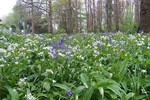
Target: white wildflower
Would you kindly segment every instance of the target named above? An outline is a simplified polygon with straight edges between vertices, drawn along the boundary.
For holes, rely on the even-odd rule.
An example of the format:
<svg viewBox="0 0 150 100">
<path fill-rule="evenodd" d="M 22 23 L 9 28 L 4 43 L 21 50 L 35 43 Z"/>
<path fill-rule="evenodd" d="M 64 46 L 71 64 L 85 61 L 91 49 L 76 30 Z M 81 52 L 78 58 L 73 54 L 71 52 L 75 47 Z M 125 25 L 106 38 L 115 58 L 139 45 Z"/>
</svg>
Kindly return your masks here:
<svg viewBox="0 0 150 100">
<path fill-rule="evenodd" d="M 109 73 L 109 78 L 112 78 L 113 74 L 111 73 Z"/>
<path fill-rule="evenodd" d="M 144 69 L 140 71 L 144 74 L 147 73 L 147 70 Z"/>
<path fill-rule="evenodd" d="M 0 58 L 0 61 L 4 62 L 5 64 L 6 62 L 6 60 L 4 58 Z"/>
<path fill-rule="evenodd" d="M 52 80 L 53 83 L 56 83 L 56 80 Z"/>
<path fill-rule="evenodd" d="M 10 51 L 14 51 L 15 48 L 19 46 L 16 42 L 15 44 L 11 44 L 9 45 L 7 50 Z"/>
<path fill-rule="evenodd" d="M 2 54 L 6 54 L 7 51 L 5 49 L 1 48 L 0 49 L 0 53 Z"/>
<path fill-rule="evenodd" d="M 28 99 L 26 100 L 36 100 L 36 98 L 30 93 L 26 93 L 28 94 L 24 96 Z"/>
<path fill-rule="evenodd" d="M 18 63 L 19 62 L 15 62 L 16 66 Z"/>
<path fill-rule="evenodd" d="M 112 54 L 107 54 L 107 57 L 110 57 L 111 55 Z"/>
<path fill-rule="evenodd" d="M 19 86 L 26 85 L 26 80 L 27 78 L 26 77 L 24 78 L 19 79 L 19 83 L 18 81 Z"/>
<path fill-rule="evenodd" d="M 80 56 L 78 56 L 76 57 L 82 60 L 84 60 L 84 58 L 81 54 Z"/>
<path fill-rule="evenodd" d="M 44 54 L 44 52 L 40 52 L 39 54 L 38 52 L 38 56 L 43 56 Z"/>
<path fill-rule="evenodd" d="M 46 72 L 44 73 L 49 73 L 53 74 L 54 72 L 53 73 L 52 69 L 46 69 Z"/>
<path fill-rule="evenodd" d="M 0 64 L 0 67 L 4 67 L 4 64 Z"/>
<path fill-rule="evenodd" d="M 140 46 L 144 45 L 144 42 L 142 41 L 140 41 L 136 44 L 139 46 Z"/>
<path fill-rule="evenodd" d="M 59 52 L 58 55 L 64 57 L 65 55 L 64 54 Z"/>
<path fill-rule="evenodd" d="M 136 38 L 134 35 L 130 34 L 129 37 L 130 40 L 132 40 Z"/>
<path fill-rule="evenodd" d="M 147 94 L 147 93 L 144 87 L 142 85 L 142 90 L 141 88 L 142 93 Z"/>
</svg>

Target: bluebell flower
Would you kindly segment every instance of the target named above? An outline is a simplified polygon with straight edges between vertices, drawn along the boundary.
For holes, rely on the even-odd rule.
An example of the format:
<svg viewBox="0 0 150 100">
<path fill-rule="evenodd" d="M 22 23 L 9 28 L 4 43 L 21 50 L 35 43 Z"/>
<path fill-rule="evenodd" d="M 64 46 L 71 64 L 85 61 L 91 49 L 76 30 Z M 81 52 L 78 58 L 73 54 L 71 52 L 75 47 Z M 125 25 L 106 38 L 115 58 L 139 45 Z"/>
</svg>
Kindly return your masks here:
<svg viewBox="0 0 150 100">
<path fill-rule="evenodd" d="M 146 44 L 146 48 L 150 47 L 150 46 L 147 42 Z"/>
<path fill-rule="evenodd" d="M 118 47 L 121 47 L 122 45 L 120 41 L 118 43 Z"/>
<path fill-rule="evenodd" d="M 67 90 L 66 95 L 69 97 L 71 97 L 73 92 L 72 90 Z"/>
<path fill-rule="evenodd" d="M 106 42 L 110 41 L 109 40 L 108 36 L 107 38 L 106 36 Z"/>
<path fill-rule="evenodd" d="M 45 47 L 53 44 L 50 42 L 46 44 L 45 43 Z"/>
<path fill-rule="evenodd" d="M 57 45 L 58 44 L 54 43 L 52 48 L 53 54 L 54 56 L 52 57 L 56 60 L 58 57 Z"/>
<path fill-rule="evenodd" d="M 110 44 L 112 44 L 112 40 L 110 38 L 109 40 Z"/>
<path fill-rule="evenodd" d="M 137 32 L 138 33 L 143 33 L 144 31 L 139 29 Z"/>
<path fill-rule="evenodd" d="M 63 49 L 64 49 L 63 42 L 64 44 L 64 38 L 61 38 L 58 42 L 58 48 Z"/>
<path fill-rule="evenodd" d="M 134 49 L 134 46 L 131 46 L 131 49 Z"/>
<path fill-rule="evenodd" d="M 55 59 L 53 60 L 57 60 L 58 56 L 58 54 L 55 54 L 53 58 Z"/>
<path fill-rule="evenodd" d="M 41 44 L 44 43 L 44 39 L 41 39 L 40 42 Z"/>
<path fill-rule="evenodd" d="M 57 50 L 57 45 L 58 44 L 54 43 L 53 44 L 52 50 Z"/>
</svg>

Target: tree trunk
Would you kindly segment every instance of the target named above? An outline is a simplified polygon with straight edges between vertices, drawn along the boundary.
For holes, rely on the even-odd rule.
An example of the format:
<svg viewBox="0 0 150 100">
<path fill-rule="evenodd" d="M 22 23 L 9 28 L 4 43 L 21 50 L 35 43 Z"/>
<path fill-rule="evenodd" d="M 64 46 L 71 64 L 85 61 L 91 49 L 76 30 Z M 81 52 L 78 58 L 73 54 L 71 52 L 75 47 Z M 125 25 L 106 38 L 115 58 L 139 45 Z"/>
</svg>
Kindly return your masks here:
<svg viewBox="0 0 150 100">
<path fill-rule="evenodd" d="M 106 8 L 107 20 L 107 31 L 110 32 L 112 31 L 112 0 L 107 0 L 106 4 Z"/>
<path fill-rule="evenodd" d="M 31 17 L 32 25 L 32 34 L 35 34 L 35 28 L 34 15 L 34 5 L 33 0 L 31 0 L 31 15 L 32 19 Z"/>
<path fill-rule="evenodd" d="M 67 12 L 68 10 L 67 14 L 68 12 L 67 25 L 67 33 L 70 34 L 72 33 L 72 13 L 71 4 L 71 0 L 68 0 L 68 5 Z"/>
<path fill-rule="evenodd" d="M 97 26 L 99 31 L 102 32 L 102 0 L 98 0 L 97 7 Z"/>
<path fill-rule="evenodd" d="M 86 14 L 87 19 L 86 17 L 86 29 L 88 32 L 89 26 L 89 7 L 88 2 L 89 1 L 85 0 L 85 4 Z"/>
<path fill-rule="evenodd" d="M 75 32 L 78 33 L 79 32 L 78 27 L 78 0 L 75 0 Z"/>
<path fill-rule="evenodd" d="M 90 26 L 89 32 L 93 32 L 93 16 L 92 5 L 92 1 L 94 0 L 89 0 L 89 14 L 90 12 L 89 17 L 89 28 Z"/>
<path fill-rule="evenodd" d="M 97 23 L 96 18 L 96 7 L 95 2 L 97 1 L 93 0 L 93 15 L 92 13 L 93 17 L 93 30 L 96 34 L 97 30 L 97 26 L 96 28 Z"/>
<path fill-rule="evenodd" d="M 142 30 L 147 33 L 150 32 L 150 0 L 142 0 L 141 3 L 141 5 L 140 10 L 141 8 L 140 15 L 140 28 L 139 26 L 140 30 Z"/>
<path fill-rule="evenodd" d="M 120 20 L 119 11 L 119 0 L 114 0 L 114 6 L 115 10 L 114 8 L 115 20 L 115 30 L 118 31 L 119 31 L 119 18 Z"/>
<path fill-rule="evenodd" d="M 48 31 L 49 33 L 53 33 L 52 18 L 52 13 L 51 0 L 49 0 L 48 4 L 49 8 L 48 17 Z"/>
<path fill-rule="evenodd" d="M 139 26 L 140 16 L 140 0 L 136 0 L 134 1 L 135 3 L 135 22 L 137 26 Z"/>
</svg>

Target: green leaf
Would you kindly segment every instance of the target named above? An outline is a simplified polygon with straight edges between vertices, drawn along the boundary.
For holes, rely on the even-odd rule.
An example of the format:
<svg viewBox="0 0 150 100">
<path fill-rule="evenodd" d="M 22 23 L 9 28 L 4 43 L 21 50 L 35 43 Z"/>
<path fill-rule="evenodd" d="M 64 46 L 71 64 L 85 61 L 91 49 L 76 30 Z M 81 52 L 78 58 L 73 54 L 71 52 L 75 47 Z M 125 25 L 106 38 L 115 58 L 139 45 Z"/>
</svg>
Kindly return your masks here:
<svg viewBox="0 0 150 100">
<path fill-rule="evenodd" d="M 109 85 L 111 86 L 107 86 L 107 88 L 114 92 L 114 93 L 120 97 L 122 96 L 120 90 L 122 89 L 117 85 Z"/>
<path fill-rule="evenodd" d="M 46 91 L 50 91 L 50 82 L 46 81 L 45 83 L 44 81 L 43 88 L 47 89 L 46 90 Z"/>
<path fill-rule="evenodd" d="M 98 89 L 100 93 L 100 94 L 102 97 L 103 99 L 104 95 L 104 88 L 100 87 Z"/>
<path fill-rule="evenodd" d="M 146 60 L 146 64 L 150 64 L 150 60 Z"/>
<path fill-rule="evenodd" d="M 121 65 L 120 72 L 118 72 L 122 75 L 124 75 L 126 72 L 128 61 L 129 60 L 124 60 Z"/>
<path fill-rule="evenodd" d="M 69 87 L 65 86 L 67 85 L 57 83 L 52 86 L 58 87 L 64 90 L 69 90 Z"/>
<path fill-rule="evenodd" d="M 43 97 L 47 98 L 47 95 L 42 93 L 38 93 L 37 96 L 39 97 Z"/>
<path fill-rule="evenodd" d="M 19 100 L 19 96 L 18 92 L 14 89 L 13 90 L 10 86 L 6 85 L 7 86 L 4 86 L 8 91 L 11 96 L 11 100 Z"/>
<path fill-rule="evenodd" d="M 90 100 L 91 97 L 94 91 L 94 89 L 95 88 L 91 87 L 87 89 L 83 95 L 82 94 L 81 100 Z"/>
<path fill-rule="evenodd" d="M 85 87 L 84 86 L 81 86 L 77 87 L 74 91 L 76 95 L 78 95 L 82 92 Z"/>
<path fill-rule="evenodd" d="M 84 83 L 88 83 L 89 81 L 89 80 L 88 76 L 84 73 L 83 72 L 80 76 L 82 82 Z"/>
<path fill-rule="evenodd" d="M 135 96 L 135 93 L 128 93 L 126 96 L 126 100 L 131 100 L 129 99 Z"/>
</svg>

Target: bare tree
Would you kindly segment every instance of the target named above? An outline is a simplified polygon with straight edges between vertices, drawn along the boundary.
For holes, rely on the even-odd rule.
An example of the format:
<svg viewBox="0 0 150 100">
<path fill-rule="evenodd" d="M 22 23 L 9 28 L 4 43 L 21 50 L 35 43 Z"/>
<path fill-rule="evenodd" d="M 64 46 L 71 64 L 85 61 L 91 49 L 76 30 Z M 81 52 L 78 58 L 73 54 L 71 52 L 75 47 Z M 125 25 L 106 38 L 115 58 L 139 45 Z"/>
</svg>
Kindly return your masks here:
<svg viewBox="0 0 150 100">
<path fill-rule="evenodd" d="M 107 31 L 110 32 L 112 31 L 112 0 L 107 0 L 106 3 L 106 12 L 107 16 L 106 14 L 107 18 Z"/>
<path fill-rule="evenodd" d="M 140 16 L 140 1 L 142 0 L 134 0 L 135 4 L 135 21 L 137 26 L 139 26 Z"/>
<path fill-rule="evenodd" d="M 102 29 L 102 20 L 103 12 L 102 7 L 103 9 L 102 5 L 103 7 L 102 0 L 98 0 L 97 5 L 97 23 L 98 31 L 100 31 L 101 33 Z"/>
<path fill-rule="evenodd" d="M 48 31 L 49 33 L 53 33 L 53 27 L 52 23 L 53 25 L 52 20 L 52 1 L 50 0 L 48 0 L 48 9 L 49 7 L 48 16 Z"/>
<path fill-rule="evenodd" d="M 120 17 L 119 14 L 120 16 L 119 11 L 119 0 L 114 0 L 114 13 L 115 17 L 114 15 L 115 19 L 115 30 L 118 31 L 119 31 L 119 21 Z"/>
<path fill-rule="evenodd" d="M 150 32 L 150 0 L 143 0 L 141 1 L 141 5 L 140 10 L 141 8 L 140 17 L 140 30 L 143 30 L 145 32 Z"/>
<path fill-rule="evenodd" d="M 78 0 L 75 0 L 75 32 L 78 33 L 79 32 L 78 23 L 78 7 L 79 9 L 78 4 Z"/>
<path fill-rule="evenodd" d="M 31 0 L 31 15 L 32 19 L 31 17 L 32 27 L 32 34 L 35 34 L 35 27 L 34 14 L 34 5 L 33 7 L 34 3 L 33 0 Z"/>
</svg>

